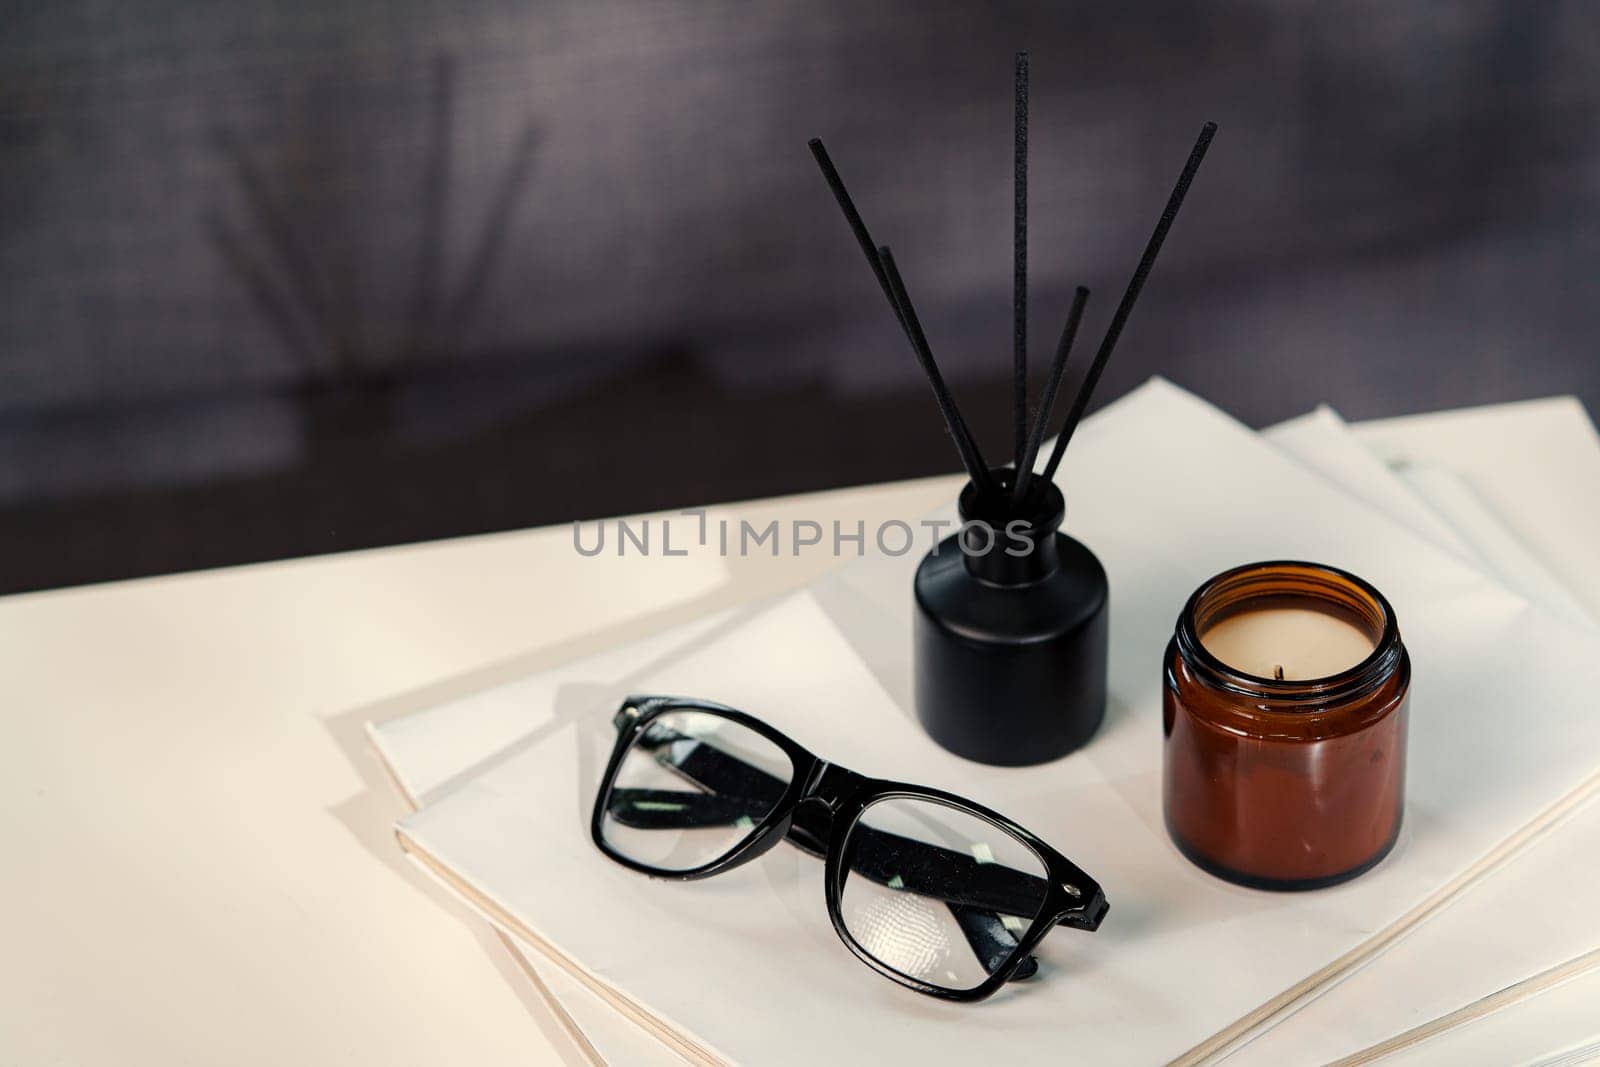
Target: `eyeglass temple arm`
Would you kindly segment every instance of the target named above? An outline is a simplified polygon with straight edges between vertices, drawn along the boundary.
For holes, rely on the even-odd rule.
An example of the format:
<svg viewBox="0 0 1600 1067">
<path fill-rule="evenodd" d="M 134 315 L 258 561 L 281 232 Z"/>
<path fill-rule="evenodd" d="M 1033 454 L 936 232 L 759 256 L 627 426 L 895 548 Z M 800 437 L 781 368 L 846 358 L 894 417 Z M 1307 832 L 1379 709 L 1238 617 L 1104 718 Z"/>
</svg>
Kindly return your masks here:
<svg viewBox="0 0 1600 1067">
<path fill-rule="evenodd" d="M 658 827 L 732 825 L 741 817 L 759 820 L 780 800 L 786 784 L 779 778 L 709 744 L 698 742 L 680 759 L 665 759 L 659 750 L 669 743 L 696 740 L 674 732 L 653 744 L 641 742 L 646 749 L 656 751 L 659 764 L 708 792 L 686 793 L 667 790 L 613 790 L 613 802 L 631 796 L 630 804 L 613 806 L 613 817 L 642 829 L 651 821 Z M 875 861 L 871 870 L 866 862 L 852 863 L 852 870 L 883 884 L 898 876 L 907 890 L 921 895 L 1020 916 L 1032 913 L 1042 895 L 1044 879 L 997 862 L 980 862 L 975 856 L 859 824 L 853 832 L 857 857 L 865 850 Z M 794 844 L 820 857 L 826 849 L 826 825 L 809 826 L 807 818 L 798 812 L 788 836 Z M 940 884 L 962 884 L 966 890 L 957 898 L 939 888 Z M 890 863 L 907 869 L 888 870 Z"/>
<path fill-rule="evenodd" d="M 867 851 L 882 869 L 886 857 L 908 857 L 900 861 L 908 870 L 869 870 L 866 863 L 852 862 L 852 870 L 884 885 L 898 875 L 904 888 L 919 895 L 1018 916 L 1031 915 L 1044 893 L 1043 879 L 995 862 L 980 863 L 975 856 L 861 825 L 853 831 L 854 853 L 860 857 L 863 842 L 873 845 Z M 713 804 L 727 816 L 725 805 L 742 801 L 749 807 L 733 813 L 723 825 L 730 825 L 741 815 L 755 820 L 764 816 L 777 802 L 786 787 L 784 781 L 710 744 L 657 726 L 659 740 L 641 739 L 641 745 L 656 755 L 658 763 L 708 792 L 700 794 L 666 793 L 655 802 L 685 802 L 707 806 L 702 814 L 682 810 L 672 813 L 680 826 L 686 815 L 699 820 L 696 825 L 713 825 Z M 1066 885 L 1067 890 L 1081 895 L 1085 905 L 1062 918 L 1061 924 L 1089 930 L 1096 929 L 1106 909 L 1099 888 L 1090 881 L 1087 886 Z M 790 842 L 820 857 L 826 849 L 826 825 L 809 826 L 806 809 L 797 810 L 789 835 Z M 680 759 L 667 759 L 661 750 L 670 743 L 697 741 Z M 942 887 L 955 884 L 965 888 L 958 898 Z M 631 813 L 613 812 L 624 819 Z"/>
<path fill-rule="evenodd" d="M 661 765 L 700 788 L 717 791 L 689 794 L 675 791 L 614 789 L 607 805 L 620 822 L 663 826 L 733 825 L 740 819 L 762 819 L 782 797 L 786 783 L 737 758 L 706 744 L 695 744 L 681 761 L 665 757 L 662 746 L 689 739 L 675 732 L 651 746 L 648 736 L 640 739 Z M 983 912 L 956 901 L 944 900 L 974 955 L 992 972 L 1015 951 L 1017 939 L 998 914 Z M 811 824 L 809 808 L 797 809 L 786 837 L 792 845 L 819 857 L 825 853 L 827 826 Z M 1031 954 L 1020 961 L 1009 979 L 1015 981 L 1034 977 L 1039 965 Z M 886 878 L 874 878 L 882 884 L 889 884 Z M 936 893 L 924 891 L 922 895 L 937 897 Z"/>
<path fill-rule="evenodd" d="M 769 810 L 773 800 L 724 794 L 687 793 L 679 790 L 613 789 L 609 809 L 614 819 L 638 830 L 727 826 L 760 818 Z M 896 884 L 896 888 L 941 901 L 948 908 L 976 957 L 992 972 L 1015 950 L 1017 940 L 1000 915 L 955 898 L 959 895 L 926 887 L 915 871 L 909 871 Z M 786 838 L 791 845 L 814 855 L 821 855 L 826 845 L 815 829 L 804 822 L 804 812 L 798 812 Z M 1037 961 L 1029 955 L 1012 975 L 1013 981 L 1032 977 L 1037 970 Z M 889 886 L 892 877 L 856 864 L 853 868 L 866 879 Z M 862 827 L 857 833 L 880 833 Z"/>
<path fill-rule="evenodd" d="M 980 864 L 975 857 L 860 825 L 855 832 L 856 856 L 863 841 L 873 845 L 868 854 L 912 858 L 903 871 L 873 870 L 866 863 L 852 862 L 852 870 L 884 886 L 899 878 L 899 888 L 946 903 L 978 956 L 995 967 L 1017 944 L 1000 915 L 1026 916 L 1041 898 L 1042 879 L 996 864 Z M 658 790 L 614 790 L 610 801 L 614 818 L 639 828 L 732 825 L 740 818 L 761 819 L 786 789 L 782 780 L 708 744 L 697 742 L 681 762 L 656 756 L 661 765 L 711 793 L 692 794 Z M 789 842 L 820 857 L 825 852 L 825 827 L 811 827 L 801 811 L 791 823 Z M 1064 916 L 1059 923 L 1093 931 L 1105 912 L 1102 893 L 1095 886 L 1089 906 Z M 1019 967 L 1012 979 L 1029 978 L 1038 967 L 1031 955 Z M 674 732 L 646 749 L 658 750 L 666 744 L 693 739 Z M 938 885 L 959 882 L 977 890 L 956 895 Z M 937 869 L 931 872 L 925 866 L 931 861 Z"/>
<path fill-rule="evenodd" d="M 851 869 L 874 882 L 953 904 L 1024 916 L 1033 909 L 1040 895 L 1040 878 L 1000 865 L 982 865 L 956 851 L 860 825 L 854 831 L 856 846 Z M 612 791 L 609 812 L 621 824 L 640 830 L 702 828 L 736 825 L 741 819 L 751 823 L 768 813 L 775 798 L 727 793 L 689 793 L 677 790 L 618 788 Z M 818 856 L 825 850 L 825 842 L 818 830 L 798 815 L 787 836 L 793 845 Z M 938 887 L 938 882 L 965 881 L 965 889 L 956 893 Z M 862 850 L 872 854 L 870 859 L 861 857 Z"/>
</svg>

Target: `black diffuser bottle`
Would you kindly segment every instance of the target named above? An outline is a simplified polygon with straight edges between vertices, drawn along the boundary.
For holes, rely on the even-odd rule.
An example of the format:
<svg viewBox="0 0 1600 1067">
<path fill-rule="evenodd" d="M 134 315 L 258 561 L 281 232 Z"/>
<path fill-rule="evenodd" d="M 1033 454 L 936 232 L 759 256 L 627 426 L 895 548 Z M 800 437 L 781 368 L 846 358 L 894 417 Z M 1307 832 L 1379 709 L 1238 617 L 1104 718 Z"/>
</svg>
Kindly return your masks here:
<svg viewBox="0 0 1600 1067">
<path fill-rule="evenodd" d="M 1058 531 L 1064 516 L 1063 495 L 1053 483 L 1029 495 L 1022 510 L 1010 506 L 1010 470 L 991 472 L 997 491 L 986 495 L 970 482 L 960 496 L 961 531 L 943 541 L 923 559 L 915 575 L 915 703 L 921 725 L 938 744 L 959 755 L 988 764 L 1027 765 L 1054 759 L 1081 747 L 1095 732 L 1104 716 L 1106 693 L 1108 586 L 1104 568 L 1086 545 Z"/>
<path fill-rule="evenodd" d="M 1103 719 L 1107 693 L 1108 585 L 1105 570 L 1087 546 L 1060 532 L 1065 502 L 1053 478 L 1216 128 L 1206 123 L 1083 380 L 1043 471 L 1033 471 L 1089 291 L 1077 289 L 1035 414 L 1029 415 L 1027 363 L 1027 142 L 1028 64 L 1026 53 L 1018 53 L 1016 67 L 1013 332 L 1014 453 L 1012 466 L 994 470 L 984 460 L 943 379 L 889 248 L 874 243 L 820 140 L 811 141 L 812 151 L 934 393 L 970 481 L 960 496 L 961 531 L 938 545 L 920 564 L 915 579 L 914 687 L 917 717 L 933 739 L 957 755 L 990 764 L 1016 766 L 1041 763 L 1064 755 L 1087 743 Z"/>
</svg>

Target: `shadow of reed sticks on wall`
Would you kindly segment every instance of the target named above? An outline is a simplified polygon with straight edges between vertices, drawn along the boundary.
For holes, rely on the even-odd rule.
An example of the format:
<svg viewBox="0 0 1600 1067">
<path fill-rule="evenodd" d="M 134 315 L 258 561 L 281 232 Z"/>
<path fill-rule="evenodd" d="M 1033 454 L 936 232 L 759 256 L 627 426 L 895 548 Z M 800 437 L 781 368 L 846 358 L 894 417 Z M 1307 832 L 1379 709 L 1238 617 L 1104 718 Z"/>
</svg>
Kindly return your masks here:
<svg viewBox="0 0 1600 1067">
<path fill-rule="evenodd" d="M 512 144 L 510 157 L 494 185 L 482 222 L 454 279 L 447 260 L 451 228 L 458 71 L 454 58 L 441 55 L 433 61 L 425 146 L 418 186 L 418 228 L 402 330 L 390 342 L 370 340 L 393 333 L 364 320 L 354 294 L 359 288 L 360 263 L 336 263 L 313 238 L 315 218 L 287 163 L 273 171 L 255 157 L 236 132 L 218 127 L 212 138 L 244 206 L 237 221 L 220 209 L 208 212 L 205 222 L 211 246 L 298 370 L 291 395 L 300 417 L 307 461 L 386 448 L 394 433 L 398 395 L 406 378 L 422 366 L 458 357 L 503 257 L 528 186 L 541 134 L 530 119 Z M 316 159 L 324 140 L 301 134 L 283 158 Z M 376 173 L 383 161 L 370 160 L 365 173 Z"/>
</svg>

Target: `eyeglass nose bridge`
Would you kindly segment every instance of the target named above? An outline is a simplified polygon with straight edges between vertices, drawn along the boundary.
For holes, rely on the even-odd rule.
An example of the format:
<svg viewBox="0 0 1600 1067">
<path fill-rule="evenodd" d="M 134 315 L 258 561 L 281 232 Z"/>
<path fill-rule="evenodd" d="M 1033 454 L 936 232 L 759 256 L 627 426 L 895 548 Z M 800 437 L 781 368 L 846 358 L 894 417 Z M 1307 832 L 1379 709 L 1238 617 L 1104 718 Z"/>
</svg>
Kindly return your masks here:
<svg viewBox="0 0 1600 1067">
<path fill-rule="evenodd" d="M 792 815 L 786 837 L 796 846 L 818 857 L 825 855 L 833 827 L 834 818 L 841 805 L 862 786 L 866 779 L 857 773 L 826 761 L 819 761 L 803 786 Z"/>
<path fill-rule="evenodd" d="M 811 773 L 801 792 L 800 801 L 819 801 L 831 811 L 836 811 L 845 799 L 860 788 L 865 781 L 864 777 L 846 768 L 821 759 Z"/>
</svg>

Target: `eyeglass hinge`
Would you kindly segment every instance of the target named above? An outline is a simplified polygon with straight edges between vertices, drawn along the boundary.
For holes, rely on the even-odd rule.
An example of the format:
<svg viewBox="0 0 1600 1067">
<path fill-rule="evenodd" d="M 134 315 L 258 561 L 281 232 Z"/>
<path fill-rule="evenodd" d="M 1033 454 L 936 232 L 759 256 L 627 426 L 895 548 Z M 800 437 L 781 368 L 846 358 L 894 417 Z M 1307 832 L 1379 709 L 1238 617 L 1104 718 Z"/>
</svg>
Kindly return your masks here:
<svg viewBox="0 0 1600 1067">
<path fill-rule="evenodd" d="M 802 798 L 812 797 L 816 792 L 818 787 L 833 765 L 826 760 L 819 760 L 816 766 L 804 784 L 801 793 Z"/>
</svg>

